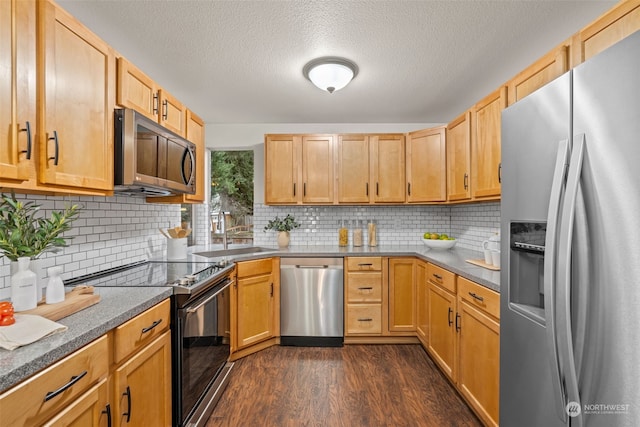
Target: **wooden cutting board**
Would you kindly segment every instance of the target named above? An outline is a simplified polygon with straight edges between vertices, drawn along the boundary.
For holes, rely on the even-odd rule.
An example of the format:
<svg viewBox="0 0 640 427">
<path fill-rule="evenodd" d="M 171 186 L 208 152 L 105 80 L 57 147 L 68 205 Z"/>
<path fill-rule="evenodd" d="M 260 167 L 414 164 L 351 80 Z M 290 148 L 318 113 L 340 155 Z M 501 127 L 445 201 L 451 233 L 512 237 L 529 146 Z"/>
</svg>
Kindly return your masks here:
<svg viewBox="0 0 640 427">
<path fill-rule="evenodd" d="M 75 287 L 69 292 L 66 293 L 64 301 L 56 304 L 45 304 L 44 300 L 38 303 L 38 305 L 35 309 L 18 312 L 22 314 L 30 314 L 39 315 L 54 321 L 58 320 L 82 310 L 100 301 L 100 295 L 95 295 L 93 286 L 80 285 Z"/>
<path fill-rule="evenodd" d="M 492 265 L 487 264 L 481 259 L 467 259 L 466 262 L 494 271 L 499 271 L 501 267 L 499 267 Z"/>
</svg>

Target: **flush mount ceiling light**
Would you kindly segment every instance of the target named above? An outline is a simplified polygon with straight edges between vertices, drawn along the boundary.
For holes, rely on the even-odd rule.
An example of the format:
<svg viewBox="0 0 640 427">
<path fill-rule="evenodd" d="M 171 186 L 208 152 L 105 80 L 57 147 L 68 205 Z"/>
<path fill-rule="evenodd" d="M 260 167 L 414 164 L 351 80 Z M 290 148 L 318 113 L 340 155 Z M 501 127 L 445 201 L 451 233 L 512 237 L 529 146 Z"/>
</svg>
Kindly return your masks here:
<svg viewBox="0 0 640 427">
<path fill-rule="evenodd" d="M 337 57 L 323 57 L 312 60 L 303 67 L 303 75 L 317 87 L 330 93 L 341 89 L 347 85 L 358 73 L 358 68 L 356 64 L 346 59 Z"/>
</svg>

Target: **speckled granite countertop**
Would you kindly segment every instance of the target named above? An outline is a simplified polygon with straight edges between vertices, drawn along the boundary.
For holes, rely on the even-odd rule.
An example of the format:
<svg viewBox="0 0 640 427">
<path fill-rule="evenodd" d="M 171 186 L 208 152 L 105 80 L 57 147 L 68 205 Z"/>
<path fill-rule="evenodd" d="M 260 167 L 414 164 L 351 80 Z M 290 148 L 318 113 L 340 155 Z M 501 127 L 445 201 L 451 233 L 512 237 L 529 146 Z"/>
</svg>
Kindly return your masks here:
<svg viewBox="0 0 640 427">
<path fill-rule="evenodd" d="M 162 287 L 148 287 L 140 288 L 126 287 L 106 288 L 95 288 L 94 292 L 102 297 L 100 302 L 79 312 L 57 321 L 68 327 L 67 331 L 50 336 L 32 344 L 10 351 L 0 348 L 0 393 L 74 351 L 80 348 L 170 296 L 172 292 L 170 288 Z"/>
</svg>

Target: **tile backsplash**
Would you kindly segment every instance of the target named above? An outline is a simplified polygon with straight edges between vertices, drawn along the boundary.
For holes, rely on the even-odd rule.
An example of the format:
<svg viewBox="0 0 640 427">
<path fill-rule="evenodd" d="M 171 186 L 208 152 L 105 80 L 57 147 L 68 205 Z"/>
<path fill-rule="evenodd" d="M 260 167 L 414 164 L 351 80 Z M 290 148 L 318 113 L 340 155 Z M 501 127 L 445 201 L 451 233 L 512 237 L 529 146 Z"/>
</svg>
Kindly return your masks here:
<svg viewBox="0 0 640 427">
<path fill-rule="evenodd" d="M 56 265 L 64 267 L 62 278 L 66 279 L 146 259 L 152 256 L 161 256 L 166 250 L 166 240 L 157 229 L 178 225 L 180 220 L 180 205 L 156 204 L 146 204 L 144 199 L 124 196 L 104 197 L 74 196 L 70 197 L 27 195 L 16 195 L 16 199 L 33 201 L 38 204 L 45 217 L 50 217 L 52 210 L 61 210 L 69 204 L 79 204 L 82 208 L 78 218 L 72 225 L 73 229 L 63 235 L 71 238 L 69 246 L 56 253 L 46 253 L 41 256 L 45 268 Z M 5 257 L 0 257 L 0 300 L 10 298 L 10 261 Z"/>
<path fill-rule="evenodd" d="M 338 228 L 340 219 L 377 220 L 378 245 L 422 245 L 422 236 L 425 231 L 432 231 L 450 234 L 458 239 L 458 245 L 465 248 L 479 250 L 482 241 L 500 230 L 500 203 L 483 203 L 458 206 L 282 206 L 269 206 L 262 204 L 254 204 L 254 244 L 259 245 L 274 245 L 276 240 L 275 231 L 262 232 L 268 221 L 276 216 L 282 218 L 290 212 L 302 226 L 291 232 L 291 246 L 313 246 L 336 245 L 338 241 Z M 366 242 L 366 226 L 364 228 Z"/>
</svg>

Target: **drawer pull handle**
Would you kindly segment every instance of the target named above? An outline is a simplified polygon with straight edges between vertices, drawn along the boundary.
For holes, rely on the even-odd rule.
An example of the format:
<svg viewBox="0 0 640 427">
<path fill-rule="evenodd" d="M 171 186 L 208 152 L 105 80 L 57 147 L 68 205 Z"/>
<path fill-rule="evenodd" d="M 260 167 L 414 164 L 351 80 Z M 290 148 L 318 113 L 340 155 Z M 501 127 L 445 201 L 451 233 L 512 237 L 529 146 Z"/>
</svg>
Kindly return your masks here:
<svg viewBox="0 0 640 427">
<path fill-rule="evenodd" d="M 360 287 L 357 289 L 362 290 L 371 290 L 374 288 L 372 287 Z"/>
<path fill-rule="evenodd" d="M 358 321 L 365 322 L 369 322 L 374 320 L 371 318 L 358 318 Z"/>
<path fill-rule="evenodd" d="M 458 313 L 456 313 L 456 317 L 455 322 L 456 331 L 460 331 L 461 327 L 461 323 L 460 325 L 459 320 L 461 317 Z"/>
<path fill-rule="evenodd" d="M 154 321 L 150 326 L 142 329 L 142 334 L 146 333 L 150 331 L 159 325 L 162 321 L 162 319 L 161 319 Z"/>
<path fill-rule="evenodd" d="M 370 263 L 359 263 L 358 266 L 361 267 L 370 267 L 374 264 Z"/>
<path fill-rule="evenodd" d="M 448 315 L 447 313 L 448 321 L 448 326 L 451 326 L 453 322 L 452 318 L 451 320 L 451 315 L 453 312 L 453 311 L 449 306 L 448 311 Z"/>
<path fill-rule="evenodd" d="M 85 370 L 81 374 L 71 377 L 70 381 L 58 389 L 52 392 L 48 392 L 45 396 L 44 402 L 46 402 L 52 399 L 65 391 L 71 387 L 86 375 L 89 372 Z"/>
<path fill-rule="evenodd" d="M 110 404 L 106 404 L 105 409 L 100 413 L 102 414 L 106 414 L 107 416 L 107 426 L 110 427 L 111 427 L 112 423 L 112 419 L 111 414 Z"/>
<path fill-rule="evenodd" d="M 442 281 L 442 276 L 437 274 L 433 273 L 433 275 L 437 280 Z"/>
<path fill-rule="evenodd" d="M 126 416 L 126 420 L 127 424 L 130 420 L 131 410 L 131 395 L 130 388 L 131 387 L 127 386 L 126 391 L 121 395 L 123 396 L 127 396 L 127 412 L 125 412 L 121 415 Z"/>
<path fill-rule="evenodd" d="M 476 294 L 472 292 L 469 292 L 469 295 L 475 299 L 482 302 L 484 299 L 483 297 Z"/>
</svg>

